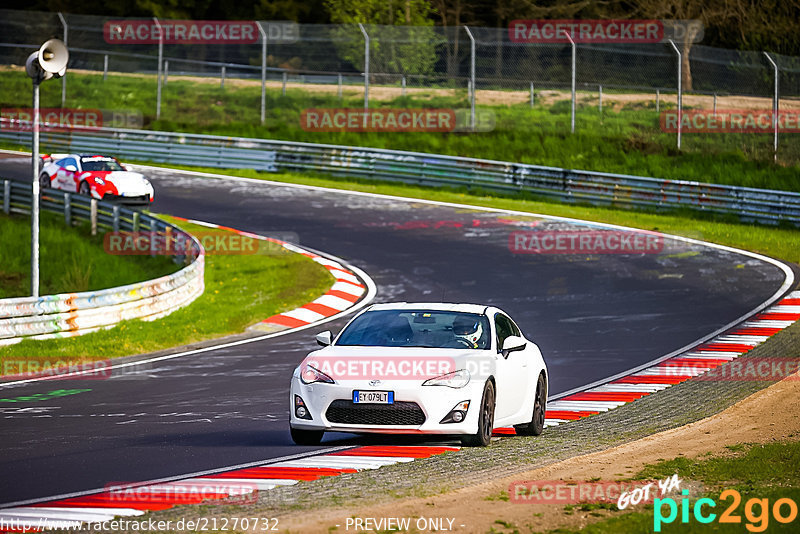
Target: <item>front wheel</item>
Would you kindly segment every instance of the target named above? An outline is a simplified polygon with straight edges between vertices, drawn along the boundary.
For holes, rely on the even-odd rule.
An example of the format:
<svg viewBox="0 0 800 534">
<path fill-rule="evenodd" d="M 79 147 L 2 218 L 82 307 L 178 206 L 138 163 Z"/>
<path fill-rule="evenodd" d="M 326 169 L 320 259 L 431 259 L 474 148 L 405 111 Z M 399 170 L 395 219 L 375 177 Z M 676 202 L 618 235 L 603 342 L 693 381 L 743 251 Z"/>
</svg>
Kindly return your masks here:
<svg viewBox="0 0 800 534">
<path fill-rule="evenodd" d="M 324 435 L 324 431 L 295 429 L 294 427 L 290 427 L 290 431 L 292 439 L 297 445 L 303 445 L 308 446 L 319 445 Z"/>
<path fill-rule="evenodd" d="M 479 416 L 478 429 L 476 433 L 462 437 L 462 443 L 466 446 L 487 446 L 490 442 L 492 434 L 494 422 L 495 400 L 495 392 L 493 383 L 487 380 L 484 388 Z"/>
<path fill-rule="evenodd" d="M 79 187 L 79 193 L 83 195 L 91 196 L 91 193 L 89 184 L 85 181 L 82 181 Z"/>
<path fill-rule="evenodd" d="M 538 436 L 543 432 L 544 426 L 547 397 L 547 393 L 546 380 L 543 374 L 540 374 L 538 379 L 535 399 L 531 422 L 527 424 L 514 426 L 518 435 Z"/>
</svg>

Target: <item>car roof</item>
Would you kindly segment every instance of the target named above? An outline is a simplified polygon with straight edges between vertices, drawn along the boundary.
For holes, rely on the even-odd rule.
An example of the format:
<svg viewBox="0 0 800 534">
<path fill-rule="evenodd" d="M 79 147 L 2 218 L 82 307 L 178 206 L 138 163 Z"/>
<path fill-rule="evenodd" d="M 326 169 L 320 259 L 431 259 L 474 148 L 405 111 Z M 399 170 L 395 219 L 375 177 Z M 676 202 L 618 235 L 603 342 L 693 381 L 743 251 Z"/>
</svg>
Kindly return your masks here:
<svg viewBox="0 0 800 534">
<path fill-rule="evenodd" d="M 369 308 L 370 311 L 379 310 L 423 310 L 440 311 L 461 312 L 481 314 L 485 313 L 489 306 L 485 305 L 465 303 L 420 302 L 414 302 L 410 303 L 404 302 L 384 303 L 374 305 Z"/>
</svg>

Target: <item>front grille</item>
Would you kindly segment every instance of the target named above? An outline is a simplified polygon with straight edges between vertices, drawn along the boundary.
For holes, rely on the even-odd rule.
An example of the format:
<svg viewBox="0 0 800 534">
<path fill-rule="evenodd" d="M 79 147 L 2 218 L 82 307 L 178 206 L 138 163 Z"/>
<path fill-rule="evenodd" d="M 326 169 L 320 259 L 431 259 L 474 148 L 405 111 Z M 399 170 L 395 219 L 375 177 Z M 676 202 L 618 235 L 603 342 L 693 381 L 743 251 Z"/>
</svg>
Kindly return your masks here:
<svg viewBox="0 0 800 534">
<path fill-rule="evenodd" d="M 356 404 L 349 400 L 334 400 L 326 411 L 326 418 L 333 423 L 368 425 L 408 425 L 419 426 L 425 422 L 426 417 L 419 405 L 413 402 L 396 402 L 392 404 Z"/>
</svg>

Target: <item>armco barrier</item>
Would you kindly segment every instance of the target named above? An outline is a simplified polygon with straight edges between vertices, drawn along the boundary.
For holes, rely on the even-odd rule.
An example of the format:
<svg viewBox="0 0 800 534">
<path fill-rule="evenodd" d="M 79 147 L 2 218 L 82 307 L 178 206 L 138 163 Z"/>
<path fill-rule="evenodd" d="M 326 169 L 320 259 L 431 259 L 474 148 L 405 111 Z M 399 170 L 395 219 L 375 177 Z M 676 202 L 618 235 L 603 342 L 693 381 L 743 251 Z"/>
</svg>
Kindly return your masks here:
<svg viewBox="0 0 800 534">
<path fill-rule="evenodd" d="M 175 226 L 140 212 L 80 195 L 49 190 L 44 190 L 41 199 L 41 209 L 64 214 L 67 225 L 79 220 L 89 220 L 94 231 L 98 225 L 117 231 L 150 232 L 169 238 L 189 239 L 195 246 L 188 249 L 185 255 L 175 256 L 175 262 L 188 264 L 175 273 L 152 280 L 103 290 L 34 297 L 0 299 L 0 347 L 26 339 L 43 339 L 79 335 L 114 325 L 123 320 L 138 319 L 152 320 L 166 315 L 188 304 L 202 294 L 204 289 L 204 253 L 198 241 Z M 0 198 L 4 213 L 29 211 L 32 197 L 30 185 L 4 180 L 0 182 Z"/>
<path fill-rule="evenodd" d="M 512 192 L 527 192 L 561 201 L 655 209 L 689 208 L 709 212 L 735 214 L 743 220 L 774 224 L 784 221 L 800 226 L 800 193 L 712 184 L 690 181 L 661 179 L 539 166 L 535 165 L 393 150 L 283 141 L 137 130 L 99 128 L 88 130 L 75 128 L 69 131 L 42 132 L 42 141 L 46 150 L 53 152 L 85 152 L 108 153 L 127 159 L 220 168 L 248 168 L 267 171 L 314 171 L 343 176 L 391 180 L 413 184 L 444 185 Z M 27 146 L 30 141 L 30 133 L 3 118 L 0 122 L 0 138 Z"/>
</svg>

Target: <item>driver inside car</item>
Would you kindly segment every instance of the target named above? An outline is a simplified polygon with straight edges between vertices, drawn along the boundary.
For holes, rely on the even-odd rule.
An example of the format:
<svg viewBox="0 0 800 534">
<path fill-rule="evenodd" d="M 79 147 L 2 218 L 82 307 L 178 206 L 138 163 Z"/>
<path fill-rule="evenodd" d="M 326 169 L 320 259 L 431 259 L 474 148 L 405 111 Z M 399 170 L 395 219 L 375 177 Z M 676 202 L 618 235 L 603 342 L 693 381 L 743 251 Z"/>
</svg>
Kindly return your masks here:
<svg viewBox="0 0 800 534">
<path fill-rule="evenodd" d="M 453 322 L 453 331 L 457 345 L 469 348 L 478 348 L 478 343 L 483 333 L 483 328 L 479 319 L 477 316 L 458 315 Z"/>
</svg>

